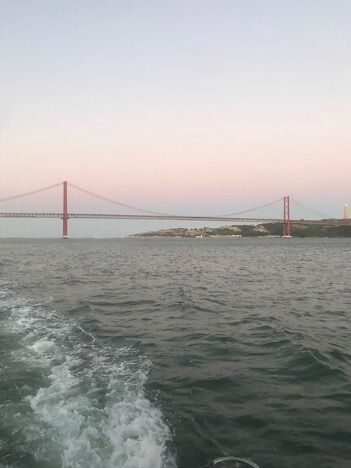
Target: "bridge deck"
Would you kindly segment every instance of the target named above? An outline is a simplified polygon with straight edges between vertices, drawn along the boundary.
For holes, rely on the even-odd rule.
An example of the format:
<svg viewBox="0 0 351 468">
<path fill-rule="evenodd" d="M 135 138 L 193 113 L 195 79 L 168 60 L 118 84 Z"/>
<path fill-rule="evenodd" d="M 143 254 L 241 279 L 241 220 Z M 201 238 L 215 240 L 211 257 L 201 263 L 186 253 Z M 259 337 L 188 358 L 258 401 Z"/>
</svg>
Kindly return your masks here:
<svg viewBox="0 0 351 468">
<path fill-rule="evenodd" d="M 255 223 L 283 223 L 283 218 L 257 218 L 205 216 L 189 216 L 167 215 L 139 215 L 117 214 L 78 213 L 72 213 L 68 214 L 68 218 L 73 219 L 119 219 L 142 220 L 163 220 L 186 221 L 197 221 L 220 222 Z M 0 217 L 5 218 L 50 218 L 63 219 L 63 213 L 44 213 L 28 212 L 16 213 L 6 212 L 4 213 L 0 213 Z M 339 225 L 351 225 L 351 219 L 335 219 L 313 220 L 301 220 L 290 220 L 290 223 L 297 224 L 316 224 Z"/>
</svg>

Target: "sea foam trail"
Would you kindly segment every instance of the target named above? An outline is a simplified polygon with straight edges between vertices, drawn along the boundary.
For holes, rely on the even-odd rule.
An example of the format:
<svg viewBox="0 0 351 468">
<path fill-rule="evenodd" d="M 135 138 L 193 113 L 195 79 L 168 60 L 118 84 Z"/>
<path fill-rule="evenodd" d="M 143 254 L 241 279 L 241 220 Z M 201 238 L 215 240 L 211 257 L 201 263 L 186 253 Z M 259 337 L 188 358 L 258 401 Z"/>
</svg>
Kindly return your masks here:
<svg viewBox="0 0 351 468">
<path fill-rule="evenodd" d="M 134 349 L 98 345 L 93 335 L 85 330 L 81 325 L 69 320 L 64 321 L 47 303 L 33 304 L 17 299 L 3 287 L 0 296 L 2 315 L 2 337 L 11 340 L 12 346 L 6 365 L 8 387 L 19 386 L 22 399 L 22 414 L 18 414 L 18 397 L 8 401 L 2 412 L 11 423 L 7 429 L 17 433 L 23 432 L 18 453 L 22 454 L 17 460 L 14 452 L 5 449 L 3 443 L 0 460 L 4 463 L 15 462 L 15 466 L 86 467 L 103 468 L 152 468 L 175 467 L 175 461 L 166 448 L 171 438 L 169 429 L 163 420 L 161 411 L 145 397 L 145 384 L 151 363 Z"/>
</svg>

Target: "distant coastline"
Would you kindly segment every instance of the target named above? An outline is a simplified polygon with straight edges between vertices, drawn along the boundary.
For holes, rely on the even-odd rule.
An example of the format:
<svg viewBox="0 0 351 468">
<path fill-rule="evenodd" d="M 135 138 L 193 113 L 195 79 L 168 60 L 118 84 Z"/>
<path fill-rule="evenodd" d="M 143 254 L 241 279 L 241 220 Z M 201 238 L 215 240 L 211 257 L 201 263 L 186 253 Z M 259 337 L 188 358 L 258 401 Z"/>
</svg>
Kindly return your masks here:
<svg viewBox="0 0 351 468">
<path fill-rule="evenodd" d="M 282 223 L 266 223 L 257 225 L 236 225 L 224 226 L 213 228 L 208 227 L 198 228 L 172 228 L 134 234 L 127 237 L 156 237 L 189 238 L 229 238 L 252 237 L 281 237 L 282 231 Z M 326 223 L 324 224 L 308 224 L 301 222 L 300 224 L 291 224 L 291 235 L 294 237 L 326 237 L 335 238 L 339 237 L 351 238 L 351 225 L 334 225 Z"/>
</svg>

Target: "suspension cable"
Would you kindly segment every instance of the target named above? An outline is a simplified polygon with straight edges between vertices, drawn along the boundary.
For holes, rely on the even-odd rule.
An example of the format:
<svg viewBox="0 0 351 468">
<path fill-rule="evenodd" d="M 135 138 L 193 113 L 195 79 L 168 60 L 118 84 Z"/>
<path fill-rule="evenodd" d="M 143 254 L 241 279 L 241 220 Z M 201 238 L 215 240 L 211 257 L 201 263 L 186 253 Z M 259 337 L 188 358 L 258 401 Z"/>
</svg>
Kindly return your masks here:
<svg viewBox="0 0 351 468">
<path fill-rule="evenodd" d="M 54 184 L 50 186 L 39 189 L 32 191 L 16 195 L 0 199 L 0 202 L 3 202 L 19 198 L 35 194 L 40 192 L 45 191 L 58 186 L 62 185 L 62 182 L 56 184 Z"/>
<path fill-rule="evenodd" d="M 329 216 L 311 208 L 308 206 L 303 204 L 296 200 L 291 197 L 290 196 L 290 200 L 294 201 L 292 202 L 294 203 L 300 207 L 305 209 L 319 216 L 323 219 L 331 219 L 333 218 Z"/>
<path fill-rule="evenodd" d="M 270 206 L 276 203 L 281 202 L 282 202 L 283 198 L 281 198 L 274 201 L 258 207 L 242 211 L 234 213 L 220 215 L 217 217 L 229 217 L 247 213 L 259 210 Z"/>
<path fill-rule="evenodd" d="M 113 204 L 137 211 L 144 213 L 155 215 L 166 216 L 171 216 L 171 215 L 164 213 L 156 212 L 147 210 L 129 205 L 116 201 L 100 195 L 91 191 L 84 189 L 74 184 L 70 183 L 68 183 L 69 186 L 78 190 L 84 193 L 95 197 Z"/>
</svg>

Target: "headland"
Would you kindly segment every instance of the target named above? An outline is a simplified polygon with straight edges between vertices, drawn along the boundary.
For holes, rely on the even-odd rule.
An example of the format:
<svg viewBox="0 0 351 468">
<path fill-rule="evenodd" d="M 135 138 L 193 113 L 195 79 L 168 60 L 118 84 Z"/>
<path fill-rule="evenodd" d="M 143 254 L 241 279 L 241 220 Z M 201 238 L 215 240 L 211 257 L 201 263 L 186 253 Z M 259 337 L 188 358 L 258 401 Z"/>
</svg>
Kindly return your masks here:
<svg viewBox="0 0 351 468">
<path fill-rule="evenodd" d="M 171 228 L 129 235 L 129 237 L 142 237 L 193 238 L 227 238 L 250 237 L 281 237 L 282 231 L 282 223 L 266 223 L 255 225 L 234 225 L 217 227 L 187 228 Z M 351 238 L 351 224 L 340 225 L 336 225 L 331 222 L 326 221 L 325 223 L 311 224 L 301 222 L 291 224 L 291 233 L 292 237 L 326 237 L 335 238 L 342 237 Z"/>
</svg>

